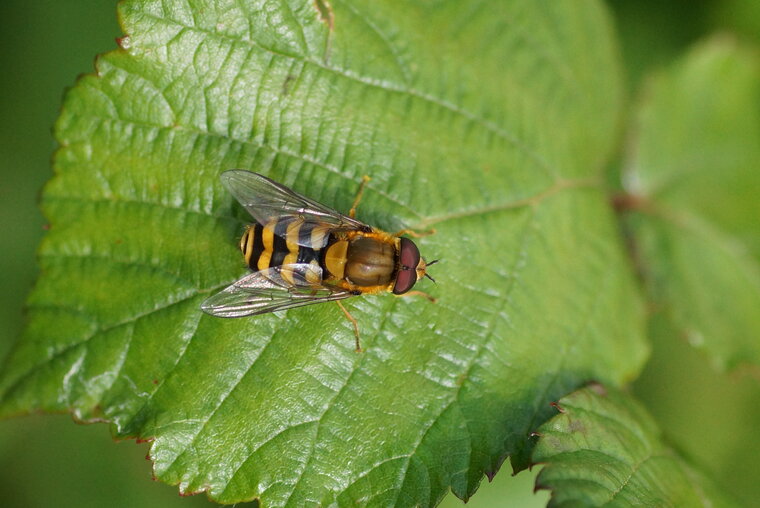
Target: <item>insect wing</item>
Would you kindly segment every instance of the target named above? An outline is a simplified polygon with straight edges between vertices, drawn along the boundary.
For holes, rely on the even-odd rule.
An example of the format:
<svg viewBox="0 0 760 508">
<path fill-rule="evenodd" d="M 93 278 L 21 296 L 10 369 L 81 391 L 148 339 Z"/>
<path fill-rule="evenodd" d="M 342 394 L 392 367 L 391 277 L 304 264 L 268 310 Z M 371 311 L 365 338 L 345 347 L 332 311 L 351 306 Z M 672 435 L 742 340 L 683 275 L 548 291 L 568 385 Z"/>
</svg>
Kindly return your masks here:
<svg viewBox="0 0 760 508">
<path fill-rule="evenodd" d="M 253 172 L 242 170 L 228 170 L 221 174 L 221 180 L 230 192 L 248 211 L 260 224 L 265 225 L 282 220 L 290 221 L 298 220 L 305 224 L 324 227 L 332 231 L 337 230 L 366 230 L 371 228 L 363 223 L 340 213 L 300 194 L 262 175 Z M 309 240 L 299 239 L 298 244 L 313 247 Z"/>
<path fill-rule="evenodd" d="M 271 268 L 246 275 L 228 287 L 204 301 L 201 307 L 204 312 L 219 317 L 240 317 L 279 311 L 320 302 L 339 300 L 350 297 L 352 293 L 343 289 L 309 281 L 321 280 L 321 268 L 308 264 L 290 264 Z"/>
</svg>

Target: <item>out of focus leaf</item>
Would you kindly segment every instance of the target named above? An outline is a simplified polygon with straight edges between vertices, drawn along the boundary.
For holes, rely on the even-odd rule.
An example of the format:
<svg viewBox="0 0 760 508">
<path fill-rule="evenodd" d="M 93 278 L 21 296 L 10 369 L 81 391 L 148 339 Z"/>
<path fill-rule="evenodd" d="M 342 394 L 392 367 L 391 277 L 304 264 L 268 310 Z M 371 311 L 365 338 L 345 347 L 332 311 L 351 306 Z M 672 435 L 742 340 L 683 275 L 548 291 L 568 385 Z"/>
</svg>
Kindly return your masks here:
<svg viewBox="0 0 760 508">
<path fill-rule="evenodd" d="M 635 93 L 649 72 L 669 64 L 683 53 L 689 45 L 697 41 L 710 27 L 711 6 L 715 4 L 715 0 L 671 0 L 667 2 L 656 0 L 637 0 L 633 2 L 614 0 L 606 0 L 613 13 L 623 56 L 630 90 Z M 719 0 L 724 3 L 731 0 Z"/>
<path fill-rule="evenodd" d="M 650 320 L 649 333 L 654 351 L 645 369 L 633 385 L 634 393 L 656 420 L 667 442 L 695 464 L 746 506 L 752 506 L 760 496 L 760 484 L 757 480 L 757 458 L 760 454 L 760 441 L 749 437 L 745 430 L 749 428 L 760 428 L 760 383 L 741 369 L 729 374 L 711 369 L 706 355 L 688 344 L 674 329 L 672 321 L 661 313 L 657 313 Z"/>
<path fill-rule="evenodd" d="M 539 441 L 534 452 L 534 462 L 545 464 L 537 479 L 537 487 L 552 490 L 552 497 L 549 506 L 621 506 L 690 506 L 718 507 L 735 505 L 719 489 L 662 443 L 659 430 L 644 408 L 629 396 L 617 391 L 607 391 L 599 385 L 592 385 L 561 399 L 557 406 L 559 413 L 539 429 Z"/>
<path fill-rule="evenodd" d="M 606 13 L 598 2 L 555 2 L 551 10 L 529 2 L 352 2 L 193 0 L 178 2 L 134 0 L 121 2 L 124 49 L 99 58 L 96 76 L 84 77 L 68 95 L 57 128 L 56 177 L 47 185 L 42 202 L 52 227 L 40 250 L 43 273 L 29 301 L 29 326 L 0 377 L 1 413 L 71 410 L 79 419 L 111 421 L 117 436 L 150 439 L 156 477 L 188 493 L 207 490 L 213 499 L 229 503 L 258 498 L 267 506 L 322 504 L 433 505 L 451 488 L 460 498 L 472 495 L 485 472 L 494 472 L 510 453 L 524 464 L 530 431 L 551 414 L 547 403 L 594 377 L 616 385 L 636 375 L 645 357 L 640 306 L 601 183 L 601 171 L 614 146 L 620 103 L 620 73 Z M 439 286 L 420 284 L 440 299 L 437 304 L 387 295 L 357 299 L 349 304 L 360 324 L 367 353 L 354 353 L 351 327 L 336 306 L 326 304 L 251 319 L 223 320 L 201 314 L 199 302 L 245 273 L 235 244 L 247 218 L 219 183 L 218 173 L 233 166 L 260 171 L 335 208 L 347 210 L 362 174 L 373 176 L 358 217 L 384 229 L 436 227 L 438 234 L 420 240 L 423 254 L 444 259 L 434 272 Z"/>
<path fill-rule="evenodd" d="M 724 0 L 711 2 L 711 6 L 712 22 L 723 31 L 728 30 L 755 43 L 760 42 L 760 3 L 756 2 L 749 2 L 742 0 Z"/>
<path fill-rule="evenodd" d="M 635 211 L 629 217 L 636 247 L 637 260 L 647 283 L 651 300 L 666 310 L 693 345 L 705 349 L 719 367 L 730 367 L 742 362 L 760 365 L 760 165 L 760 67 L 757 53 L 739 48 L 732 40 L 720 37 L 700 45 L 676 66 L 654 79 L 642 104 L 636 138 L 631 150 L 627 176 L 629 206 Z"/>
</svg>

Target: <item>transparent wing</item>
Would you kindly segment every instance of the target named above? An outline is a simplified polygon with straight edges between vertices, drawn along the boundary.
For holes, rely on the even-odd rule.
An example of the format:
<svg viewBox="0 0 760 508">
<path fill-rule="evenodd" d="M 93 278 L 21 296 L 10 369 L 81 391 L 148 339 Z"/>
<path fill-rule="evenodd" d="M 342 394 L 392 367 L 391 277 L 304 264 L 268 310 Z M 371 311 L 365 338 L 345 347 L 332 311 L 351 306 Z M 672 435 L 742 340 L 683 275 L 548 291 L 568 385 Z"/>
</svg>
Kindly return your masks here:
<svg viewBox="0 0 760 508">
<path fill-rule="evenodd" d="M 354 295 L 350 292 L 338 287 L 321 284 L 321 268 L 308 264 L 290 264 L 275 267 L 249 274 L 245 276 L 223 290 L 204 301 L 201 306 L 202 310 L 208 314 L 220 317 L 241 317 L 278 311 L 320 302 L 340 300 Z"/>
<path fill-rule="evenodd" d="M 222 173 L 221 180 L 230 192 L 248 211 L 260 224 L 266 225 L 272 221 L 281 219 L 292 220 L 297 219 L 305 223 L 328 228 L 332 230 L 350 229 L 371 230 L 366 224 L 344 215 L 330 208 L 304 196 L 262 175 L 253 172 L 242 170 L 229 170 Z"/>
</svg>

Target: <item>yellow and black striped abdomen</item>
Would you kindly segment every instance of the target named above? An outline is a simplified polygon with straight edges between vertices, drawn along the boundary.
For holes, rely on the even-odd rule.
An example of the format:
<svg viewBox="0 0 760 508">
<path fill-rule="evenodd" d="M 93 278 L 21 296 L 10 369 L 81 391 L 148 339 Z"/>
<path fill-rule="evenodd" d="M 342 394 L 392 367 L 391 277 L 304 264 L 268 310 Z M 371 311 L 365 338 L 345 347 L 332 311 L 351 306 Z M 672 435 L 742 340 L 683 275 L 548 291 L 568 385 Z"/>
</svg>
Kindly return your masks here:
<svg viewBox="0 0 760 508">
<path fill-rule="evenodd" d="M 329 238 L 329 232 L 325 227 L 311 223 L 305 223 L 299 219 L 287 218 L 270 221 L 267 225 L 255 224 L 248 226 L 240 241 L 240 247 L 249 268 L 254 271 L 258 271 L 273 267 L 296 263 L 319 264 L 320 260 L 320 250 L 326 246 Z"/>
</svg>

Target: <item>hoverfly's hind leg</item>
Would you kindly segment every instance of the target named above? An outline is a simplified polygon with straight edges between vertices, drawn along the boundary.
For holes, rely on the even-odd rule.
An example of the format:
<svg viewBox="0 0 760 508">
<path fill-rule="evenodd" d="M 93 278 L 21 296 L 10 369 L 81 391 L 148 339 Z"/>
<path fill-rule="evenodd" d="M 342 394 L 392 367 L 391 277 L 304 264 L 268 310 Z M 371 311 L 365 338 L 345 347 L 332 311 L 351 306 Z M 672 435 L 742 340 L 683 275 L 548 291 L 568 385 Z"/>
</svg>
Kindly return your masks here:
<svg viewBox="0 0 760 508">
<path fill-rule="evenodd" d="M 400 295 L 396 295 L 401 297 L 414 296 L 420 296 L 425 298 L 431 302 L 432 303 L 436 303 L 437 299 L 429 294 L 422 291 L 416 290 L 412 290 L 414 291 L 409 291 Z"/>
<path fill-rule="evenodd" d="M 355 218 L 356 210 L 362 198 L 363 193 L 366 185 L 371 179 L 368 175 L 364 175 L 358 191 L 352 206 L 349 212 L 349 218 Z"/>
<path fill-rule="evenodd" d="M 393 236 L 399 236 L 406 235 L 410 236 L 414 238 L 419 238 L 429 236 L 435 234 L 436 230 L 432 227 L 430 230 L 419 232 L 409 229 L 403 229 L 393 234 Z"/>
<path fill-rule="evenodd" d="M 352 324 L 354 328 L 354 332 L 356 341 L 356 352 L 359 353 L 363 352 L 360 345 L 360 337 L 358 323 L 356 319 L 351 315 L 341 302 L 336 300 L 335 302 L 340 308 L 342 310 L 346 317 Z"/>
</svg>

